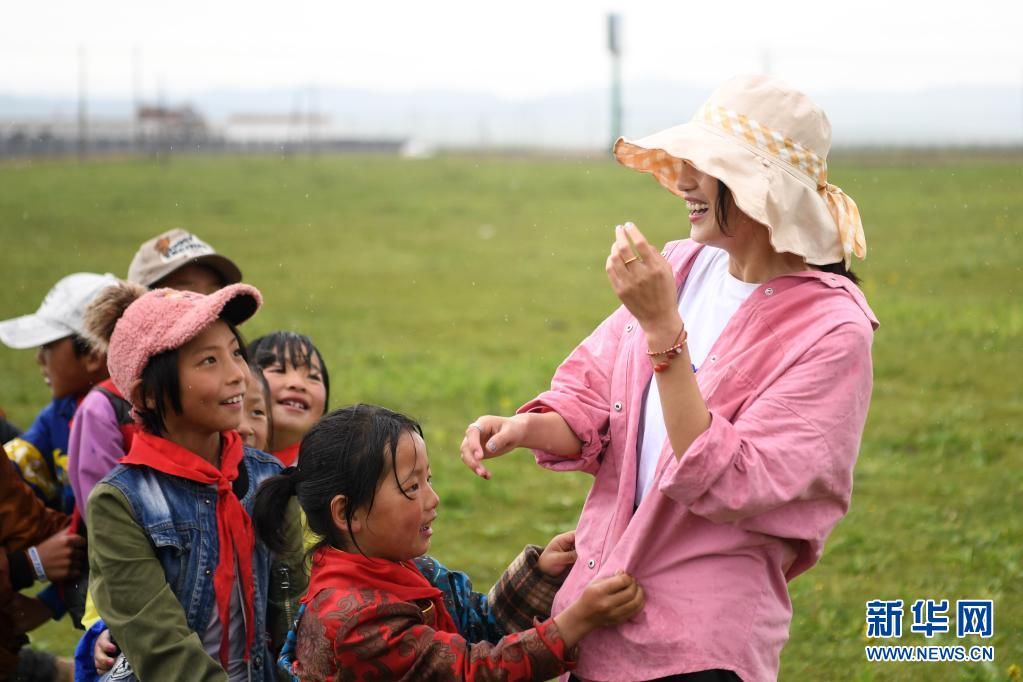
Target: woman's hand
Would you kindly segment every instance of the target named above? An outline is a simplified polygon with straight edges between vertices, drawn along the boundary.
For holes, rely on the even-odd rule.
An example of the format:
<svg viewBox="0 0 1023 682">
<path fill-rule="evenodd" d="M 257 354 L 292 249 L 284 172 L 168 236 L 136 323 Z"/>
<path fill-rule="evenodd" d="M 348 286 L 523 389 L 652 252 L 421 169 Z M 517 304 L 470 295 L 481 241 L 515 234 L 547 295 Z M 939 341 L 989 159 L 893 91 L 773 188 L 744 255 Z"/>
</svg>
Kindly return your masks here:
<svg viewBox="0 0 1023 682">
<path fill-rule="evenodd" d="M 101 675 L 111 669 L 120 651 L 116 644 L 112 641 L 109 630 L 106 629 L 101 632 L 96 641 L 94 648 L 94 663 L 97 673 Z"/>
<path fill-rule="evenodd" d="M 676 332 L 680 326 L 677 305 L 677 291 L 673 272 L 666 259 L 646 239 L 636 226 L 631 223 L 616 226 L 616 238 L 606 263 L 606 270 L 614 292 L 647 333 L 659 328 L 672 329 Z M 628 240 L 630 236 L 637 250 L 634 254 Z"/>
<path fill-rule="evenodd" d="M 491 479 L 491 474 L 482 464 L 482 460 L 501 456 L 520 446 L 524 438 L 526 427 L 523 419 L 518 416 L 509 418 L 489 415 L 485 415 L 478 418 L 467 427 L 460 449 L 460 453 L 463 463 L 479 476 L 485 479 Z"/>
<path fill-rule="evenodd" d="M 575 563 L 577 556 L 574 539 L 575 531 L 569 531 L 555 536 L 547 545 L 539 557 L 537 565 L 538 569 L 545 574 L 553 577 L 560 576 Z"/>
</svg>

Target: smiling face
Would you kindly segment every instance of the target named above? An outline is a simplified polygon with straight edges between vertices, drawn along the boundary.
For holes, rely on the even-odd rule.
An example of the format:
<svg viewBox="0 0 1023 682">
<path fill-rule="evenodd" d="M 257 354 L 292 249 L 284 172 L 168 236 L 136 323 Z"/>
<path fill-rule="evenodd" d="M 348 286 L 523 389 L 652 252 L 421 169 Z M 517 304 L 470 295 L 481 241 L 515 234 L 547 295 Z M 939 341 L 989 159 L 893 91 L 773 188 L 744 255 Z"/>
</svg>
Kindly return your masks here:
<svg viewBox="0 0 1023 682">
<path fill-rule="evenodd" d="M 274 428 L 271 450 L 278 451 L 298 443 L 324 413 L 326 400 L 326 389 L 323 380 L 323 371 L 319 358 L 313 353 L 305 363 L 296 366 L 287 359 L 279 359 L 264 368 L 263 372 L 270 387 L 272 417 Z"/>
<path fill-rule="evenodd" d="M 695 242 L 729 250 L 738 244 L 747 241 L 750 231 L 760 226 L 742 212 L 730 196 L 726 200 L 726 210 L 722 220 L 726 225 L 721 224 L 717 209 L 720 190 L 718 179 L 699 170 L 687 162 L 684 162 L 677 180 L 677 188 L 683 192 L 688 210 L 688 215 L 691 225 L 691 237 Z"/>
<path fill-rule="evenodd" d="M 164 416 L 168 439 L 180 443 L 194 437 L 203 437 L 230 430 L 237 430 L 241 420 L 248 367 L 236 335 L 225 322 L 218 320 L 177 350 L 177 361 L 182 411 L 168 410 Z"/>
<path fill-rule="evenodd" d="M 439 498 L 432 487 L 430 466 L 425 443 L 417 433 L 405 432 L 399 440 L 394 470 L 388 469 L 379 483 L 370 509 L 359 508 L 353 521 L 353 535 L 359 549 L 367 556 L 399 561 L 409 560 L 427 553 L 433 532 L 432 525 L 437 516 Z"/>
</svg>

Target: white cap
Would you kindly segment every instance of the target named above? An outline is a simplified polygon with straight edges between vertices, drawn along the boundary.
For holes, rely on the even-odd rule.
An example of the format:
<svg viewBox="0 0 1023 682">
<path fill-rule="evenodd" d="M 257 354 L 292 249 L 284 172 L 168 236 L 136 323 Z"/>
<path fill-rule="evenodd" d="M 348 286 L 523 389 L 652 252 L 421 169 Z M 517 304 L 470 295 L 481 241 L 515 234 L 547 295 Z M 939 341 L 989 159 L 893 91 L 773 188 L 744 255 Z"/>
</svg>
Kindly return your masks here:
<svg viewBox="0 0 1023 682">
<path fill-rule="evenodd" d="M 11 348 L 24 349 L 41 346 L 74 334 L 82 335 L 85 310 L 95 297 L 106 287 L 116 284 L 119 280 L 111 274 L 75 273 L 60 280 L 51 288 L 36 313 L 0 321 L 0 341 Z"/>
</svg>

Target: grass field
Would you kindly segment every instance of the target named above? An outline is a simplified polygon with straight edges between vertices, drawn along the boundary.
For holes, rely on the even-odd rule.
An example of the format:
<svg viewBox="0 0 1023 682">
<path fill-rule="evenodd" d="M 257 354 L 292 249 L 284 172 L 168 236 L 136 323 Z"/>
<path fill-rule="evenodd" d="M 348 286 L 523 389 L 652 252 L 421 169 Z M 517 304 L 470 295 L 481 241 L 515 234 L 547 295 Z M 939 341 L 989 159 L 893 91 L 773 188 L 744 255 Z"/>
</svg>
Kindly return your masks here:
<svg viewBox="0 0 1023 682">
<path fill-rule="evenodd" d="M 263 311 L 242 330 L 249 338 L 278 327 L 305 331 L 319 343 L 332 373 L 333 407 L 359 400 L 380 403 L 423 419 L 442 505 L 433 553 L 487 587 L 521 545 L 572 527 L 588 487 L 588 478 L 541 471 L 523 451 L 494 462 L 494 481 L 480 482 L 459 464 L 456 450 L 466 423 L 481 413 L 507 413 L 546 387 L 555 366 L 616 304 L 602 269 L 615 223 L 631 219 L 658 243 L 688 234 L 682 204 L 649 179 L 603 160 L 446 157 L 419 160 L 333 157 L 329 158 L 177 158 L 163 164 L 137 160 L 0 166 L 0 250 L 3 256 L 0 319 L 34 310 L 53 281 L 72 271 L 111 271 L 122 276 L 139 242 L 173 225 L 192 229 L 236 260 L 267 300 Z M 869 157 L 832 161 L 832 179 L 859 202 L 871 252 L 857 270 L 882 325 L 874 341 L 875 389 L 849 516 L 833 533 L 820 565 L 791 584 L 795 615 L 781 670 L 782 680 L 1018 680 L 1023 660 L 1023 221 L 1023 158 L 941 158 L 924 163 Z M 864 657 L 865 601 L 880 598 L 906 601 L 905 636 L 894 644 L 989 644 L 995 647 L 994 663 L 867 664 Z M 924 598 L 995 600 L 994 638 L 908 635 L 911 602 Z M 31 352 L 0 349 L 0 403 L 23 428 L 48 399 Z M 62 651 L 74 640 L 69 627 L 50 624 L 35 637 L 38 645 Z"/>
</svg>

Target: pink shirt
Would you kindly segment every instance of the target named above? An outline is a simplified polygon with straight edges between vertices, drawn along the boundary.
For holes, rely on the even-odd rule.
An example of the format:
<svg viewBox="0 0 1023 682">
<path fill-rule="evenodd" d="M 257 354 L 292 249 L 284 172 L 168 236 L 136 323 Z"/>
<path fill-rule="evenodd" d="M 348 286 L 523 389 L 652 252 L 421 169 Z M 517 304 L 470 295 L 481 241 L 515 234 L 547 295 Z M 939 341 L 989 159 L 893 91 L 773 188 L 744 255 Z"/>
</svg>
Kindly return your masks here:
<svg viewBox="0 0 1023 682">
<path fill-rule="evenodd" d="M 845 277 L 813 271 L 783 276 L 760 285 L 739 308 L 716 341 L 696 377 L 712 417 L 711 425 L 677 461 L 666 442 L 651 490 L 634 512 L 638 436 L 645 388 L 653 376 L 645 336 L 635 318 L 622 306 L 603 322 L 559 367 L 549 389 L 518 411 L 558 411 L 584 444 L 580 459 L 567 459 L 536 450 L 537 463 L 554 470 L 584 470 L 595 477 L 576 530 L 578 559 L 554 603 L 555 615 L 575 600 L 589 582 L 623 569 L 639 580 L 647 595 L 645 611 L 621 626 L 597 630 L 582 641 L 576 675 L 584 680 L 632 681 L 715 668 L 734 670 L 745 682 L 776 679 L 792 615 L 786 582 L 811 567 L 819 558 L 827 535 L 848 509 L 855 465 L 872 388 L 871 343 L 877 321 L 859 289 Z M 689 240 L 669 243 L 665 250 L 680 289 L 700 246 Z"/>
</svg>

